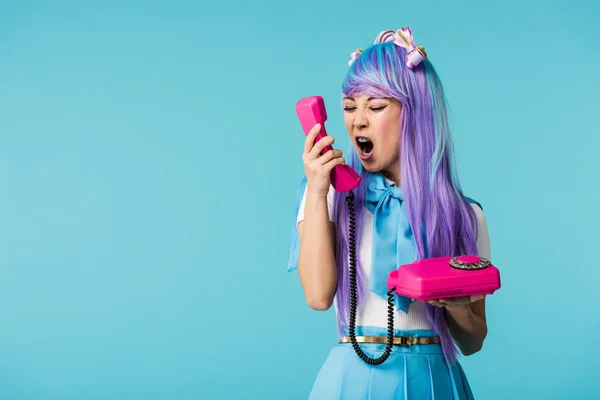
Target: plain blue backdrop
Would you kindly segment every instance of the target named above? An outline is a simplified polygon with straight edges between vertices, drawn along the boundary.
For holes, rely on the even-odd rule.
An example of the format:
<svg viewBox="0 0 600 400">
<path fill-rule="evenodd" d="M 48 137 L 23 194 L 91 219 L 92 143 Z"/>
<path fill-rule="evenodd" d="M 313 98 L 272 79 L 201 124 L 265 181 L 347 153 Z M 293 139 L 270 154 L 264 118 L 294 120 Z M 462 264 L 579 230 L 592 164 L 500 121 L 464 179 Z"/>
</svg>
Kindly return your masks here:
<svg viewBox="0 0 600 400">
<path fill-rule="evenodd" d="M 592 399 L 600 391 L 598 337 L 598 221 L 600 150 L 598 114 L 600 85 L 598 77 L 600 5 L 591 1 L 396 1 L 386 2 L 307 0 L 303 2 L 240 1 L 202 2 L 168 0 L 81 2 L 3 1 L 0 6 L 0 399 L 33 399 L 304 399 L 336 336 L 334 312 L 314 312 L 306 306 L 296 274 L 285 274 L 296 188 L 302 173 L 301 152 L 304 138 L 293 107 L 300 97 L 322 94 L 330 108 L 327 128 L 344 151 L 348 144 L 339 109 L 339 90 L 351 50 L 370 45 L 379 31 L 410 25 L 418 44 L 424 46 L 442 78 L 449 99 L 461 181 L 467 194 L 483 203 L 489 224 L 493 261 L 501 270 L 504 288 L 488 299 L 489 335 L 482 352 L 462 360 L 477 399 Z"/>
</svg>

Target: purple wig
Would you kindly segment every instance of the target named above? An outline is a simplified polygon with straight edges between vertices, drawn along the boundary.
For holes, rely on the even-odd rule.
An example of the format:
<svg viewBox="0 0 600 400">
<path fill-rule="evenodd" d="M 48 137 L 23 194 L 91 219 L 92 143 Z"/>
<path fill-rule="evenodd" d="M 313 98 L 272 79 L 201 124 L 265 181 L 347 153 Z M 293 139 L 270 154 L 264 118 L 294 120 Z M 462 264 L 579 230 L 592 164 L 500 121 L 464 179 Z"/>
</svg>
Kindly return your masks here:
<svg viewBox="0 0 600 400">
<path fill-rule="evenodd" d="M 399 132 L 401 136 L 399 154 L 401 184 L 405 198 L 405 207 L 414 235 L 418 259 L 468 254 L 477 255 L 476 236 L 476 217 L 467 199 L 462 193 L 454 168 L 454 153 L 447 116 L 446 101 L 441 83 L 432 65 L 427 59 L 411 70 L 405 64 L 406 50 L 392 43 L 388 42 L 369 46 L 350 66 L 342 86 L 343 93 L 348 96 L 359 93 L 376 97 L 395 98 L 402 104 L 402 116 Z M 334 199 L 334 215 L 337 227 L 336 244 L 336 254 L 338 277 L 336 299 L 338 310 L 338 330 L 348 324 L 349 312 L 348 237 L 348 210 L 345 201 L 345 194 L 336 192 Z M 435 331 L 441 338 L 443 350 L 448 364 L 457 359 L 457 350 L 448 329 L 443 309 L 425 304 L 429 321 Z M 372 240 L 360 237 L 363 209 L 364 187 L 360 186 L 356 194 L 356 215 L 357 249 L 361 240 Z M 364 274 L 357 258 L 358 305 L 365 296 Z M 364 170 L 355 151 L 350 151 L 348 163 L 360 173 Z"/>
</svg>

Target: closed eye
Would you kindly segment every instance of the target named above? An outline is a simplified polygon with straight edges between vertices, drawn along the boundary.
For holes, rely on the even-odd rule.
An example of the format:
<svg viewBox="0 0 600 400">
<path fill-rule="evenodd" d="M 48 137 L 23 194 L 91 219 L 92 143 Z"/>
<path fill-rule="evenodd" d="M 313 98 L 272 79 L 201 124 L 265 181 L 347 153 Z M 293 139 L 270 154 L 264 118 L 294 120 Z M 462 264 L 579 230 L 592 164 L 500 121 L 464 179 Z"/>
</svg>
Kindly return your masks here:
<svg viewBox="0 0 600 400">
<path fill-rule="evenodd" d="M 388 106 L 382 106 L 380 107 L 371 107 L 370 110 L 376 112 L 381 111 L 387 107 Z M 344 107 L 344 111 L 349 112 L 353 111 L 357 108 L 355 107 Z"/>
</svg>

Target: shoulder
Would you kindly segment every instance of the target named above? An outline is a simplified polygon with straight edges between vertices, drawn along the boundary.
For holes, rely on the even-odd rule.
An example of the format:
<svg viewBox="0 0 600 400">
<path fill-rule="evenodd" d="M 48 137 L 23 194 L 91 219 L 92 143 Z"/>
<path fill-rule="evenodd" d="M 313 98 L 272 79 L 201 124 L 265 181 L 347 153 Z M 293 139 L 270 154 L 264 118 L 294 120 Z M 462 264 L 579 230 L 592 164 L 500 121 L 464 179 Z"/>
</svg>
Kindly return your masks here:
<svg viewBox="0 0 600 400">
<path fill-rule="evenodd" d="M 485 215 L 481 203 L 469 197 L 465 196 L 466 200 L 468 201 L 474 212 L 477 219 L 478 225 L 482 225 L 481 224 L 486 222 Z"/>
<path fill-rule="evenodd" d="M 486 222 L 486 217 L 484 212 L 483 209 L 479 203 L 475 202 L 471 202 L 470 204 L 474 211 L 475 215 L 477 219 L 478 225 L 482 225 L 481 224 Z"/>
</svg>

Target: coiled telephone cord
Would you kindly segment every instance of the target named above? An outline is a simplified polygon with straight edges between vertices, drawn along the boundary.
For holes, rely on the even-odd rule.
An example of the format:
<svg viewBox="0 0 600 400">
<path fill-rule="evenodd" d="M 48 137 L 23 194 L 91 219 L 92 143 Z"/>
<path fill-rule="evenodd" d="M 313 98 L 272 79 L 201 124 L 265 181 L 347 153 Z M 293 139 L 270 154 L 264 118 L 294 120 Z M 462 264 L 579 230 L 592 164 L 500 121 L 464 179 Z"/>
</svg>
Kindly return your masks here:
<svg viewBox="0 0 600 400">
<path fill-rule="evenodd" d="M 346 202 L 348 206 L 349 212 L 349 271 L 351 298 L 350 311 L 349 334 L 352 345 L 358 356 L 365 362 L 371 365 L 379 365 L 386 361 L 390 354 L 393 345 L 394 325 L 394 287 L 387 291 L 388 300 L 388 317 L 387 342 L 386 347 L 382 355 L 377 358 L 371 358 L 363 352 L 356 340 L 355 330 L 356 326 L 357 296 L 356 267 L 356 235 L 354 199 L 355 197 L 351 190 L 346 197 Z"/>
</svg>

